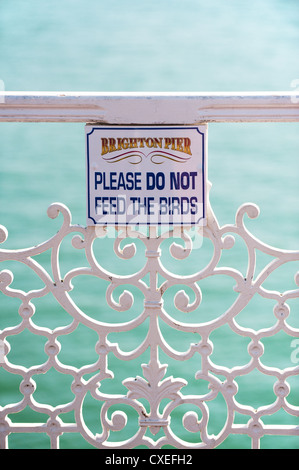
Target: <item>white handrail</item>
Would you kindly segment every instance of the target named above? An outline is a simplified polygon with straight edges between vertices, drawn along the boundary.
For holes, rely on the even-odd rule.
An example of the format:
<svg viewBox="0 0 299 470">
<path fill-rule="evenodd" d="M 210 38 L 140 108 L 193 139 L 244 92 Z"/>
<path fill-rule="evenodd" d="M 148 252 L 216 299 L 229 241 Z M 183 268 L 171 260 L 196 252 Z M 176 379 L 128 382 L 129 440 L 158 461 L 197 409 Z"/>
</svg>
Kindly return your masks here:
<svg viewBox="0 0 299 470">
<path fill-rule="evenodd" d="M 67 92 L 0 92 L 0 122 L 87 122 L 107 124 L 166 124 L 195 124 L 202 122 L 299 122 L 299 98 L 296 91 L 282 92 L 251 92 L 229 93 L 139 93 Z"/>
</svg>

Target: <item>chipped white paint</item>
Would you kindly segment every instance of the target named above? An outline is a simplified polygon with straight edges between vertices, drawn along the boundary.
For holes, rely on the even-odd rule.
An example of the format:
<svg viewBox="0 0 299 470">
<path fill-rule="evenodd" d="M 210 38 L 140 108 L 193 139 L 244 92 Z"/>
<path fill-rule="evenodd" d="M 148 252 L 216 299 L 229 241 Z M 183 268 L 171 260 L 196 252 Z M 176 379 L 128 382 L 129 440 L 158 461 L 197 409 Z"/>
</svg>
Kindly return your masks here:
<svg viewBox="0 0 299 470">
<path fill-rule="evenodd" d="M 178 448 L 216 448 L 231 434 L 247 434 L 251 439 L 253 448 L 258 448 L 263 435 L 299 436 L 298 426 L 265 424 L 264 419 L 282 409 L 290 416 L 299 416 L 299 408 L 288 403 L 290 388 L 288 380 L 298 375 L 299 366 L 294 364 L 285 369 L 266 365 L 263 360 L 263 339 L 284 332 L 291 337 L 299 337 L 299 331 L 288 324 L 289 300 L 299 299 L 299 273 L 294 273 L 297 288 L 283 292 L 271 290 L 264 285 L 270 275 L 282 265 L 299 260 L 299 251 L 287 251 L 268 246 L 250 233 L 245 224 L 244 217 L 257 218 L 260 210 L 253 204 L 242 205 L 237 212 L 234 224 L 220 227 L 208 201 L 207 210 L 207 225 L 201 229 L 199 236 L 211 240 L 214 250 L 211 260 L 205 267 L 191 275 L 182 276 L 168 270 L 163 264 L 161 255 L 165 238 L 173 236 L 174 232 L 158 234 L 156 227 L 150 226 L 148 235 L 129 227 L 118 227 L 113 251 L 120 257 L 128 261 L 137 255 L 132 236 L 144 244 L 146 261 L 141 270 L 130 275 L 121 275 L 103 268 L 95 257 L 93 246 L 95 239 L 106 236 L 104 228 L 91 226 L 85 227 L 72 224 L 70 211 L 63 204 L 53 203 L 48 210 L 49 218 L 63 217 L 61 228 L 51 239 L 38 246 L 20 250 L 0 249 L 0 262 L 13 260 L 29 267 L 43 281 L 43 287 L 26 292 L 12 288 L 13 273 L 5 268 L 0 273 L 0 290 L 4 295 L 19 299 L 20 324 L 0 330 L 1 352 L 1 365 L 8 373 L 21 375 L 21 401 L 0 407 L 0 448 L 8 448 L 8 436 L 12 433 L 48 433 L 52 448 L 59 448 L 59 437 L 64 433 L 79 433 L 96 448 L 132 448 L 141 445 L 151 448 L 159 448 L 168 445 Z M 178 123 L 204 121 L 299 120 L 298 105 L 291 104 L 289 95 L 252 95 L 177 96 L 165 95 L 151 97 L 132 95 L 106 97 L 102 95 L 16 94 L 6 94 L 5 104 L 0 106 L 0 120 L 5 121 L 93 121 L 159 123 L 169 121 L 171 117 Z M 138 289 L 144 297 L 144 306 L 135 319 L 129 321 L 115 324 L 96 320 L 80 309 L 72 299 L 73 282 L 79 275 L 87 275 L 108 281 L 106 296 L 107 304 L 116 311 L 127 312 L 134 302 L 134 294 L 124 289 L 117 302 L 113 295 L 117 287 L 128 285 Z M 192 324 L 175 319 L 164 305 L 165 292 L 174 285 L 184 286 L 174 297 L 174 307 L 186 313 L 200 309 L 202 300 L 201 281 L 219 274 L 235 280 L 236 300 L 225 312 L 208 322 L 202 322 L 199 316 Z M 96 363 L 77 368 L 61 362 L 58 356 L 61 349 L 59 338 L 74 331 L 81 323 L 98 334 Z M 247 365 L 239 365 L 237 357 L 235 367 L 229 368 L 215 363 L 211 358 L 213 351 L 212 333 L 225 324 L 229 326 L 234 333 L 249 340 Z M 42 404 L 35 400 L 36 377 L 52 369 L 73 377 L 72 389 L 73 401 L 56 406 Z M 249 374 L 255 370 L 275 379 L 273 403 L 257 408 L 239 403 L 236 397 L 238 390 L 237 378 Z M 26 330 L 46 338 L 45 351 L 47 357 L 44 363 L 27 367 L 12 363 L 9 356 L 10 338 Z M 124 362 L 139 358 L 146 349 L 150 354 L 148 363 L 141 364 L 134 377 L 127 377 L 123 382 L 126 392 L 110 394 L 104 393 L 99 385 L 113 376 L 109 359 L 111 354 Z M 72 318 L 70 325 L 53 329 L 40 327 L 34 322 L 35 300 L 50 293 Z M 184 392 L 188 380 L 168 374 L 168 365 L 160 362 L 160 350 L 169 357 L 178 361 L 184 361 L 197 355 L 199 359 L 195 379 L 206 384 L 209 391 L 203 395 L 191 395 Z M 237 316 L 250 302 L 256 295 L 275 303 L 273 314 L 273 326 L 260 330 L 240 327 Z M 89 267 L 74 268 L 61 277 L 60 270 L 59 249 L 63 241 L 73 234 L 72 245 L 74 250 L 84 250 Z M 197 333 L 201 338 L 200 342 L 190 344 L 185 353 L 174 350 L 163 336 L 159 327 L 159 319 L 176 331 Z M 220 264 L 221 253 L 234 247 L 235 237 L 240 237 L 248 248 L 247 273 Z M 109 333 L 131 331 L 149 320 L 147 336 L 134 350 L 124 352 L 118 344 L 108 340 Z M 221 395 L 227 414 L 226 422 L 216 435 L 210 434 L 208 429 L 210 417 L 208 404 Z M 103 432 L 95 435 L 85 422 L 83 408 L 87 393 L 91 395 L 101 408 L 99 416 Z M 119 408 L 123 405 L 130 407 L 138 416 L 137 431 L 122 441 L 110 440 L 111 432 L 123 430 L 129 418 L 121 409 L 110 414 L 110 408 Z M 182 423 L 185 430 L 197 434 L 197 440 L 192 443 L 176 435 L 172 419 L 173 412 L 180 404 L 192 408 L 183 415 Z M 184 259 L 192 255 L 193 243 L 187 228 L 177 228 L 185 246 L 172 243 L 169 254 L 177 259 Z M 37 423 L 17 422 L 18 413 L 28 406 L 35 412 L 48 416 L 48 421 Z M 46 271 L 34 257 L 45 252 L 51 253 L 51 272 Z M 256 258 L 259 252 L 269 255 L 272 259 L 261 271 L 257 273 Z M 248 423 L 240 425 L 235 422 L 235 413 L 248 416 Z M 0 243 L 4 243 L 8 235 L 5 227 L 0 227 Z M 64 413 L 74 412 L 74 422 L 64 423 Z M 186 291 L 191 288 L 196 299 L 191 302 Z M 125 237 L 131 240 L 122 248 Z M 162 437 L 155 439 L 156 434 L 162 430 Z M 149 409 L 144 406 L 144 400 L 148 401 Z M 148 273 L 148 282 L 143 281 Z"/>
</svg>

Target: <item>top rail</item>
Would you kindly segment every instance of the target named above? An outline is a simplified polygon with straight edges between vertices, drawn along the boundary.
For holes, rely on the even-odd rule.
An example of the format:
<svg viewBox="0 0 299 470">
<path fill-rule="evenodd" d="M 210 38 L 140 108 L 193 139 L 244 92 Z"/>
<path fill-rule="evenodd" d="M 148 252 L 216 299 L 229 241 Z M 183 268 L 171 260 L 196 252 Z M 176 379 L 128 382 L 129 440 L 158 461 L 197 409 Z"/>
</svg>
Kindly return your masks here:
<svg viewBox="0 0 299 470">
<path fill-rule="evenodd" d="M 299 96 L 297 91 L 285 92 L 207 93 L 99 93 L 84 92 L 0 92 L 0 122 L 84 122 L 115 125 L 150 124 L 168 125 L 175 124 L 195 124 L 203 122 L 299 122 Z"/>
</svg>

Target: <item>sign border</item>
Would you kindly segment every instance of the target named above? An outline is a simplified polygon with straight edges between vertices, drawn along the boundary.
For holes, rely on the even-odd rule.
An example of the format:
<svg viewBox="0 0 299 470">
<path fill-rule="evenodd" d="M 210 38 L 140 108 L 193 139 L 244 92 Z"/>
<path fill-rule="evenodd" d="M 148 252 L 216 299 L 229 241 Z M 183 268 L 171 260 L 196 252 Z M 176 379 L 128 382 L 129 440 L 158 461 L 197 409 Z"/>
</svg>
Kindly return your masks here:
<svg viewBox="0 0 299 470">
<path fill-rule="evenodd" d="M 128 222 L 125 223 L 111 222 L 102 223 L 96 222 L 90 214 L 90 170 L 89 141 L 89 137 L 94 131 L 103 129 L 108 130 L 150 130 L 159 129 L 172 130 L 176 129 L 181 130 L 187 130 L 192 129 L 197 131 L 201 135 L 202 141 L 202 187 L 203 209 L 203 216 L 194 222 L 188 223 L 176 222 L 178 223 L 169 223 L 169 226 L 199 226 L 206 225 L 207 222 L 206 209 L 207 173 L 206 142 L 208 127 L 206 123 L 200 124 L 197 126 L 161 126 L 157 125 L 151 126 L 147 125 L 143 126 L 139 126 L 103 125 L 95 125 L 86 123 L 85 127 L 92 127 L 91 132 L 85 134 L 86 150 L 86 165 L 87 187 L 87 226 L 131 226 L 129 225 L 137 226 L 166 226 L 167 224 L 156 222 L 147 223 L 143 222 L 132 223 Z M 199 130 L 199 126 L 206 126 L 206 132 L 204 133 Z M 88 221 L 93 221 L 93 224 L 88 223 Z"/>
</svg>

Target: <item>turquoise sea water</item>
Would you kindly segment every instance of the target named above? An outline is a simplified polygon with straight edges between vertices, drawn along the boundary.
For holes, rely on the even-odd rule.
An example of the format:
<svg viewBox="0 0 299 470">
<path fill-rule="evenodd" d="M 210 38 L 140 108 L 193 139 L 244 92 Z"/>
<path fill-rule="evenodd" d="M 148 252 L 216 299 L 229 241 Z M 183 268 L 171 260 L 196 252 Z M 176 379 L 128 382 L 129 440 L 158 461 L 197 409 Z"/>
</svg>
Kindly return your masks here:
<svg viewBox="0 0 299 470">
<path fill-rule="evenodd" d="M 292 82 L 299 78 L 298 52 L 299 36 L 299 6 L 297 0 L 209 1 L 195 0 L 125 1 L 40 1 L 1 0 L 0 5 L 0 77 L 7 91 L 196 91 L 292 91 Z M 299 228 L 298 194 L 299 166 L 298 162 L 299 128 L 297 123 L 268 124 L 210 124 L 209 129 L 209 152 L 208 177 L 212 184 L 211 203 L 220 224 L 233 223 L 237 208 L 245 202 L 255 202 L 261 209 L 260 217 L 247 223 L 253 233 L 264 242 L 281 248 L 298 250 Z M 84 124 L 47 124 L 0 123 L 0 224 L 7 227 L 9 236 L 2 248 L 15 249 L 36 245 L 50 238 L 59 229 L 59 220 L 47 219 L 46 210 L 54 200 L 66 204 L 72 212 L 74 223 L 85 225 L 85 157 Z M 78 367 L 96 360 L 94 333 L 81 327 L 62 341 L 61 361 Z M 211 338 L 215 345 L 213 361 L 229 367 L 248 362 L 247 342 L 224 327 Z M 34 396 L 37 401 L 54 405 L 72 400 L 69 378 L 52 371 L 37 377 L 38 388 Z M 46 359 L 43 340 L 25 332 L 11 339 L 10 361 L 27 367 Z M 273 378 L 252 374 L 252 381 L 240 377 L 238 398 L 245 404 L 258 407 L 273 402 Z M 73 292 L 77 302 L 91 314 L 100 315 L 105 304 L 105 286 L 83 279 Z M 265 341 L 265 364 L 291 368 L 291 336 L 280 334 Z M 211 280 L 202 287 L 208 302 L 207 312 L 223 313 L 234 299 L 231 281 L 216 284 Z M 128 264 L 117 259 L 112 250 L 112 240 L 105 239 L 99 247 L 99 258 L 104 267 L 118 273 L 134 272 L 144 264 L 143 250 Z M 243 324 L 258 329 L 274 324 L 273 304 L 255 300 L 240 315 Z M 116 379 L 106 385 L 106 391 L 123 393 L 122 379 L 143 374 L 140 365 L 148 360 L 147 355 L 124 365 L 111 357 Z M 44 298 L 37 306 L 36 321 L 49 328 L 64 325 L 67 317 L 51 298 Z M 22 396 L 19 391 L 20 375 L 10 376 L 0 369 L 0 406 L 19 401 Z M 0 294 L 0 328 L 17 325 L 19 302 Z M 273 277 L 271 287 L 281 291 L 295 289 L 294 275 L 299 269 L 299 263 L 292 263 Z M 49 447 L 49 436 L 14 434 L 9 437 L 9 447 Z M 196 271 L 199 263 L 204 263 L 209 254 L 198 250 L 198 255 L 183 263 L 175 262 L 165 255 L 164 262 L 171 269 L 186 273 Z M 8 264 L 2 268 L 14 270 L 15 277 L 13 287 L 26 290 L 34 288 L 36 279 L 22 267 Z M 265 448 L 299 448 L 298 437 L 286 438 L 266 436 L 260 444 Z M 220 399 L 211 410 L 211 433 L 218 433 L 227 418 Z M 91 400 L 86 405 L 86 421 L 93 432 L 100 432 L 98 405 Z M 65 243 L 63 272 L 79 265 L 82 259 Z M 248 448 L 251 441 L 245 436 L 232 436 L 222 444 L 222 448 Z M 129 349 L 138 345 L 145 329 L 134 334 L 113 339 Z M 170 344 L 179 350 L 186 350 L 189 338 L 165 331 Z M 298 424 L 298 418 L 281 413 L 264 420 L 268 424 Z M 62 447 L 89 447 L 80 437 L 67 434 L 61 439 Z M 186 364 L 170 362 L 167 374 L 176 377 L 186 376 Z M 18 415 L 10 416 L 13 422 L 44 420 L 27 409 Z M 290 324 L 299 328 L 299 304 L 297 298 L 291 302 Z M 226 260 L 243 272 L 245 267 L 237 247 Z M 299 384 L 293 377 L 290 403 L 298 406 Z M 198 393 L 193 381 L 197 365 L 191 362 L 188 393 Z M 130 316 L 143 306 L 137 292 L 135 309 Z M 124 318 L 118 313 L 114 313 L 114 322 Z M 187 438 L 178 423 L 178 435 Z M 177 423 L 182 417 L 178 409 Z M 160 362 L 169 362 L 165 355 Z M 127 438 L 118 434 L 115 439 Z"/>
</svg>

